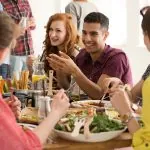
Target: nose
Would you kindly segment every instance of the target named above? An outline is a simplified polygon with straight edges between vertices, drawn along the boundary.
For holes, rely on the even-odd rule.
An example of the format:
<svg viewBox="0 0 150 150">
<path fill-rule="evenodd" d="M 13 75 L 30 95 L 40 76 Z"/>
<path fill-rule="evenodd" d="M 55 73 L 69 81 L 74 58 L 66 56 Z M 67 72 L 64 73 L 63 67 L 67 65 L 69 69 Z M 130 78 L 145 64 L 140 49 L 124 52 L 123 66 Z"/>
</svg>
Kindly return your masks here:
<svg viewBox="0 0 150 150">
<path fill-rule="evenodd" d="M 50 37 L 54 37 L 56 34 L 56 32 L 54 31 L 52 31 L 49 33 Z"/>
<path fill-rule="evenodd" d="M 87 35 L 82 35 L 82 36 L 83 41 L 87 41 L 85 42 L 91 41 L 91 38 L 89 34 L 85 34 Z"/>
</svg>

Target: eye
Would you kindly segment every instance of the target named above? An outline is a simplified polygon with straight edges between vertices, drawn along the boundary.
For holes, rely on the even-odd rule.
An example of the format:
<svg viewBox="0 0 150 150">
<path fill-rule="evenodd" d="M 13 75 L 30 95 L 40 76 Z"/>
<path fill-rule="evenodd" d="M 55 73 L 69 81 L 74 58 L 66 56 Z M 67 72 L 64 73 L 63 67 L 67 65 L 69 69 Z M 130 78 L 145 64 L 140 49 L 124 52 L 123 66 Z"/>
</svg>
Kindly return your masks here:
<svg viewBox="0 0 150 150">
<path fill-rule="evenodd" d="M 53 31 L 53 29 L 51 28 L 49 28 L 49 31 Z"/>
<path fill-rule="evenodd" d="M 59 29 L 55 30 L 58 32 L 61 32 L 61 30 Z"/>
<path fill-rule="evenodd" d="M 84 35 L 88 34 L 84 31 L 82 31 L 82 34 Z"/>
<path fill-rule="evenodd" d="M 91 36 L 97 36 L 99 34 L 96 32 L 91 32 Z"/>
</svg>

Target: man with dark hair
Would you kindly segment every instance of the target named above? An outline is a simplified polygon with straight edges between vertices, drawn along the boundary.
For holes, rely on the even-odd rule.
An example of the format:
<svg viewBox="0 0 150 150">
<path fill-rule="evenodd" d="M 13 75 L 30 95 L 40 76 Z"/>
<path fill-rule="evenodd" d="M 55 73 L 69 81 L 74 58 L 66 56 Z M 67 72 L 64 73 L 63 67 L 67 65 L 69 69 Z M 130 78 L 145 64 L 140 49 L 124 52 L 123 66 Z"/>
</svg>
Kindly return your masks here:
<svg viewBox="0 0 150 150">
<path fill-rule="evenodd" d="M 85 46 L 85 48 L 81 50 L 79 54 L 77 55 L 75 63 L 66 55 L 62 53 L 60 53 L 61 57 L 52 54 L 48 59 L 51 66 L 55 69 L 60 69 L 64 71 L 64 72 L 72 75 L 77 83 L 84 92 L 88 94 L 91 98 L 95 99 L 99 99 L 104 93 L 103 90 L 103 80 L 106 78 L 112 77 L 116 77 L 120 79 L 124 84 L 128 84 L 132 85 L 132 76 L 130 67 L 129 62 L 126 55 L 123 51 L 119 49 L 113 48 L 105 43 L 106 40 L 109 34 L 108 30 L 109 26 L 109 19 L 103 14 L 99 12 L 92 12 L 85 17 L 83 26 L 82 35 L 82 40 Z"/>
</svg>

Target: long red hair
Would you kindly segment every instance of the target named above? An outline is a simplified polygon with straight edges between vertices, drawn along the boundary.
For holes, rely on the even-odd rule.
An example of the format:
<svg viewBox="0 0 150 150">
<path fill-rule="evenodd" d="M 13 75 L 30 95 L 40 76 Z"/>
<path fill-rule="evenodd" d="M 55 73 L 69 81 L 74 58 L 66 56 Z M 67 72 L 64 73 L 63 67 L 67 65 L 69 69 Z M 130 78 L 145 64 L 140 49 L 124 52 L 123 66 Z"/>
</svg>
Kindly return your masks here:
<svg viewBox="0 0 150 150">
<path fill-rule="evenodd" d="M 81 41 L 79 36 L 77 30 L 72 21 L 72 16 L 70 14 L 64 13 L 57 13 L 53 15 L 49 18 L 46 28 L 46 34 L 44 42 L 43 41 L 44 47 L 43 58 L 41 58 L 45 60 L 45 69 L 47 70 L 48 68 L 47 67 L 49 66 L 47 61 L 45 59 L 46 57 L 47 56 L 52 53 L 58 54 L 58 50 L 57 46 L 52 46 L 50 41 L 49 34 L 49 30 L 52 23 L 52 22 L 57 21 L 63 21 L 65 25 L 66 29 L 66 37 L 63 44 L 62 43 L 63 51 L 63 52 L 70 56 L 72 55 L 74 50 L 76 49 L 74 48 L 76 44 L 80 44 Z"/>
</svg>

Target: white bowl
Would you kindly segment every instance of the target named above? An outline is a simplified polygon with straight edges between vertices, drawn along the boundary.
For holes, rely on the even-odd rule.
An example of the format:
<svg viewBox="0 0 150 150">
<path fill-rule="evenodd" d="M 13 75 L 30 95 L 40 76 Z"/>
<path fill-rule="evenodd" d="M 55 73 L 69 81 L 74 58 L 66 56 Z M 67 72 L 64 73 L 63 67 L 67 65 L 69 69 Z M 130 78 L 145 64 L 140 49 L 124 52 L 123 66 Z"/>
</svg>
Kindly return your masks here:
<svg viewBox="0 0 150 150">
<path fill-rule="evenodd" d="M 54 129 L 54 131 L 56 134 L 57 135 L 62 138 L 73 141 L 82 142 L 101 142 L 109 140 L 114 138 L 118 136 L 126 130 L 126 126 L 124 129 L 120 130 L 105 132 L 95 133 L 91 133 L 90 137 L 87 139 L 85 138 L 84 134 L 79 134 L 79 135 L 75 137 L 71 136 L 71 132 L 66 132 Z"/>
</svg>

